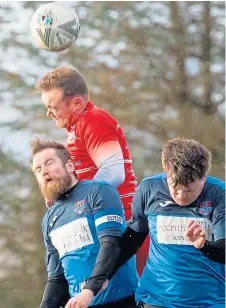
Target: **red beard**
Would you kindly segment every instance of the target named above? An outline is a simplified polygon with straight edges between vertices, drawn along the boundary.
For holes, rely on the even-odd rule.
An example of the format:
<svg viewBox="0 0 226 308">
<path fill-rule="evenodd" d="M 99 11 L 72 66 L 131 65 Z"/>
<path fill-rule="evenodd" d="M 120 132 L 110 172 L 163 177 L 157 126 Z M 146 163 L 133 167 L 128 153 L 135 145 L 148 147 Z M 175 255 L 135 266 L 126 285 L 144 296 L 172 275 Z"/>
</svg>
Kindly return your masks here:
<svg viewBox="0 0 226 308">
<path fill-rule="evenodd" d="M 59 178 L 61 179 L 55 178 L 54 178 L 50 181 L 45 181 L 45 183 L 41 186 L 41 190 L 42 194 L 47 200 L 51 200 L 55 201 L 70 188 L 71 184 L 71 180 L 70 176 L 66 176 L 63 178 Z"/>
</svg>

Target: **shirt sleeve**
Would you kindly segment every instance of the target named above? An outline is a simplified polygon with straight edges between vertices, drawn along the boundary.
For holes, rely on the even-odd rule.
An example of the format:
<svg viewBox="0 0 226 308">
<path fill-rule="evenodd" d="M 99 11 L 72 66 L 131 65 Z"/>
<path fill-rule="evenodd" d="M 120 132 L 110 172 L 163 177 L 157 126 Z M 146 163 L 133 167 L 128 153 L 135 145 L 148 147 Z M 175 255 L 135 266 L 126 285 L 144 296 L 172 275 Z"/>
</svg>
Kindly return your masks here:
<svg viewBox="0 0 226 308">
<path fill-rule="evenodd" d="M 106 183 L 101 182 L 103 183 L 99 183 L 95 191 L 94 196 L 92 196 L 92 209 L 94 217 L 96 230 L 99 238 L 103 236 L 108 236 L 106 235 L 115 236 L 121 236 L 125 228 L 125 223 L 123 207 L 118 191 L 112 186 Z"/>
<path fill-rule="evenodd" d="M 41 303 L 39 308 L 48 308 L 65 307 L 66 303 L 69 301 L 70 297 L 68 283 L 64 275 L 62 275 L 53 278 L 49 278 L 46 285 Z"/>
<path fill-rule="evenodd" d="M 86 121 L 84 124 L 82 134 L 83 141 L 85 145 L 88 152 L 91 153 L 102 144 L 107 141 L 114 140 L 118 140 L 119 142 L 116 129 L 114 122 L 110 121 L 106 116 L 94 115 L 92 119 L 92 121 Z"/>
<path fill-rule="evenodd" d="M 145 207 L 147 200 L 146 192 L 144 187 L 144 182 L 141 182 L 141 183 L 138 187 L 133 199 L 132 204 L 132 218 L 128 226 L 136 232 L 147 232 L 149 231 L 148 220 L 145 214 Z"/>
<path fill-rule="evenodd" d="M 225 190 L 223 190 L 217 201 L 213 211 L 212 218 L 213 227 L 214 241 L 215 241 L 226 238 L 225 237 Z"/>
<path fill-rule="evenodd" d="M 63 268 L 59 259 L 59 255 L 57 250 L 53 245 L 51 241 L 51 239 L 48 234 L 47 226 L 47 222 L 46 215 L 43 220 L 42 226 L 42 230 L 44 239 L 44 243 L 46 248 L 46 266 L 48 275 L 48 279 L 49 278 L 55 277 L 64 273 L 64 272 Z"/>
</svg>

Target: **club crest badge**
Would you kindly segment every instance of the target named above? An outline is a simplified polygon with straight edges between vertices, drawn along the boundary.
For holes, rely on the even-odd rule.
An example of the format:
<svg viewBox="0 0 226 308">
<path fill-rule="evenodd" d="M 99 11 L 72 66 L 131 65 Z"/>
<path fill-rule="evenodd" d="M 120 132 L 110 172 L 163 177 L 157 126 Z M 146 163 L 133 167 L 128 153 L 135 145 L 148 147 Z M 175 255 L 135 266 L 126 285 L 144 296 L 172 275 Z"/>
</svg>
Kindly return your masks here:
<svg viewBox="0 0 226 308">
<path fill-rule="evenodd" d="M 74 206 L 75 207 L 74 212 L 77 214 L 82 214 L 85 210 L 86 209 L 85 200 L 81 200 L 81 201 L 76 202 Z"/>
<path fill-rule="evenodd" d="M 200 205 L 198 212 L 202 215 L 207 216 L 212 212 L 213 208 L 211 205 L 211 201 L 203 201 L 205 202 L 201 202 Z"/>
</svg>

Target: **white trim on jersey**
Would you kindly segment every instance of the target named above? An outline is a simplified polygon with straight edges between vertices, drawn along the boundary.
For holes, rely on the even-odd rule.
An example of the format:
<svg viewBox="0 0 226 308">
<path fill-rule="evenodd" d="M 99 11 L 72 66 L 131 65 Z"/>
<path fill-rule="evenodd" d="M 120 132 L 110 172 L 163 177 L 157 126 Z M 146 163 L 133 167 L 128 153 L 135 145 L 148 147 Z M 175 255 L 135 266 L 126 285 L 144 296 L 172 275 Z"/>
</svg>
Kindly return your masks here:
<svg viewBox="0 0 226 308">
<path fill-rule="evenodd" d="M 96 167 L 89 167 L 91 168 L 87 168 L 76 170 L 77 175 L 78 174 L 92 170 L 94 170 L 98 168 Z"/>
<path fill-rule="evenodd" d="M 75 150 L 80 149 L 78 147 L 74 146 L 70 146 L 68 150 L 71 151 L 71 150 Z"/>
<path fill-rule="evenodd" d="M 100 217 L 95 220 L 95 224 L 97 228 L 100 224 L 111 222 L 117 222 L 121 224 L 121 225 L 123 224 L 123 220 L 121 216 L 113 214 L 112 215 L 108 214 L 110 215 L 107 215 Z"/>
<path fill-rule="evenodd" d="M 124 162 L 127 163 L 131 163 L 132 165 L 132 159 L 130 160 L 126 160 L 125 158 Z"/>
<path fill-rule="evenodd" d="M 133 193 L 131 193 L 120 195 L 121 199 L 122 198 L 133 196 L 134 196 L 135 192 Z"/>
</svg>

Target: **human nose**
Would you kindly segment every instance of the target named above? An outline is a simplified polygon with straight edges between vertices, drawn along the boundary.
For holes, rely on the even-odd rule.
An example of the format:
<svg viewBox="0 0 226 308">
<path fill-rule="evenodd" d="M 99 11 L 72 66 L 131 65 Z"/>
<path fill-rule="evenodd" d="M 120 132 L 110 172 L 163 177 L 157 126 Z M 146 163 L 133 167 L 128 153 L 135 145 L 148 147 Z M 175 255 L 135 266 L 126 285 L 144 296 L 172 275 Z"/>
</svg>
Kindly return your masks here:
<svg viewBox="0 0 226 308">
<path fill-rule="evenodd" d="M 179 200 L 183 200 L 186 199 L 187 196 L 186 193 L 181 190 L 180 189 L 177 193 L 177 197 Z"/>
<path fill-rule="evenodd" d="M 47 167 L 43 166 L 42 169 L 42 176 L 44 177 L 49 174 L 48 169 L 47 171 Z"/>
<path fill-rule="evenodd" d="M 47 112 L 47 117 L 51 117 L 52 112 L 51 111 L 48 107 Z"/>
</svg>

